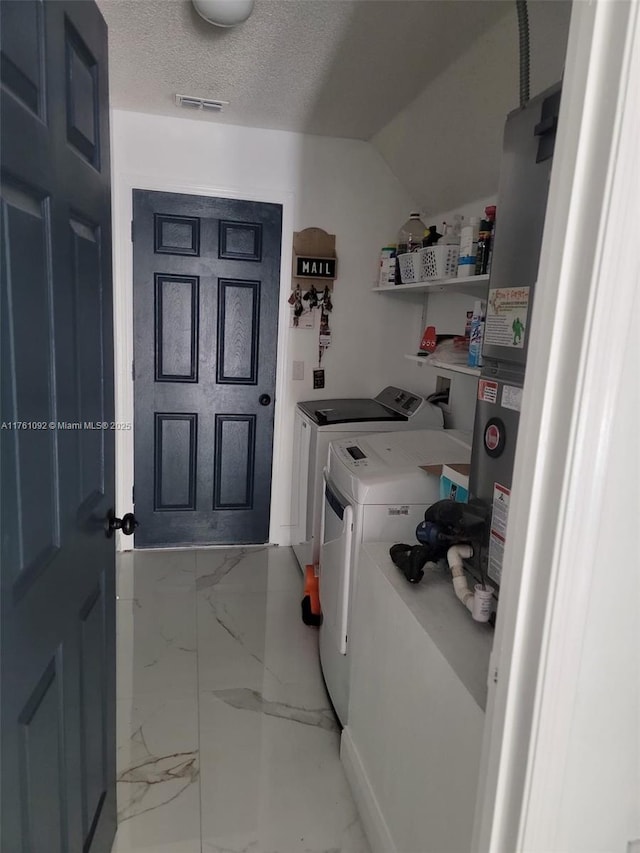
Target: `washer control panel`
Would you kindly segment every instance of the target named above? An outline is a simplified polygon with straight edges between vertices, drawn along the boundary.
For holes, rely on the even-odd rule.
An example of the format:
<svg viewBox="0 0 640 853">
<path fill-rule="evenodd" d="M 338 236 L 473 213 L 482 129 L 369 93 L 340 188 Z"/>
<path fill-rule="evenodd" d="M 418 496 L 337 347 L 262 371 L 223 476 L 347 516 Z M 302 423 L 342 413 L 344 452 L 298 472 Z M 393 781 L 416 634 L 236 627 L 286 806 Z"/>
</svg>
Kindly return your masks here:
<svg viewBox="0 0 640 853">
<path fill-rule="evenodd" d="M 392 386 L 386 386 L 375 398 L 375 400 L 386 407 L 403 415 L 409 418 L 416 414 L 422 406 L 424 402 L 423 398 L 411 392 Z"/>
</svg>

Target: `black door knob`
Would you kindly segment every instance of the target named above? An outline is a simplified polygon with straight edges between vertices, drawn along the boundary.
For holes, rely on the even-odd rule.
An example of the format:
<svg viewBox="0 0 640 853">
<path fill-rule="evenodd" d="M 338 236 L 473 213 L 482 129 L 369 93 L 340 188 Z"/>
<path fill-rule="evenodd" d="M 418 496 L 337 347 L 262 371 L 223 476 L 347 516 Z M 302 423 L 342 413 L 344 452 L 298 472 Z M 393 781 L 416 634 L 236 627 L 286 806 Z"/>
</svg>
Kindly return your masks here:
<svg viewBox="0 0 640 853">
<path fill-rule="evenodd" d="M 260 405 L 265 406 L 269 405 L 271 403 L 271 399 L 270 395 L 266 394 L 262 394 L 259 398 L 259 401 Z"/>
<path fill-rule="evenodd" d="M 124 535 L 133 535 L 135 528 L 139 525 L 133 513 L 127 513 L 121 519 L 117 517 L 111 508 L 107 515 L 105 527 L 105 534 L 109 539 L 113 536 L 114 531 L 120 529 Z"/>
</svg>

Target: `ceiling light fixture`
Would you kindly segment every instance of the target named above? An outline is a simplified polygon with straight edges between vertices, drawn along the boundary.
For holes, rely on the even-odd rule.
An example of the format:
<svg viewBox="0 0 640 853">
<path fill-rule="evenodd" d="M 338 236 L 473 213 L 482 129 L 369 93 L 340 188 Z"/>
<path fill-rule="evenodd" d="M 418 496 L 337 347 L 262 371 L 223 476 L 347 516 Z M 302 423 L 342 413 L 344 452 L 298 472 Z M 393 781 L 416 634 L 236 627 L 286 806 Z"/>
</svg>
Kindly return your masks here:
<svg viewBox="0 0 640 853">
<path fill-rule="evenodd" d="M 254 8 L 254 0 L 192 0 L 194 8 L 202 18 L 213 25 L 226 28 L 235 26 L 247 20 Z"/>
</svg>

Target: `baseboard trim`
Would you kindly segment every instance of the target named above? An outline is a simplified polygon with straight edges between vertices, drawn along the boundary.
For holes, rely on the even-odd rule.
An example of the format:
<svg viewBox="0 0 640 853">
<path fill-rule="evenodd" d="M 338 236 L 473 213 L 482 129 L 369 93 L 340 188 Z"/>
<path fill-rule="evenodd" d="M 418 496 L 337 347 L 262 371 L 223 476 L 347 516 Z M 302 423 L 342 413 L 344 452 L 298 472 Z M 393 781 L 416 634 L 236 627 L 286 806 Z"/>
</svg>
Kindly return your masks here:
<svg viewBox="0 0 640 853">
<path fill-rule="evenodd" d="M 373 853 L 399 853 L 390 832 L 366 773 L 360 756 L 351 736 L 350 730 L 348 726 L 343 729 L 341 738 L 340 757 L 348 781 L 366 834 Z"/>
</svg>

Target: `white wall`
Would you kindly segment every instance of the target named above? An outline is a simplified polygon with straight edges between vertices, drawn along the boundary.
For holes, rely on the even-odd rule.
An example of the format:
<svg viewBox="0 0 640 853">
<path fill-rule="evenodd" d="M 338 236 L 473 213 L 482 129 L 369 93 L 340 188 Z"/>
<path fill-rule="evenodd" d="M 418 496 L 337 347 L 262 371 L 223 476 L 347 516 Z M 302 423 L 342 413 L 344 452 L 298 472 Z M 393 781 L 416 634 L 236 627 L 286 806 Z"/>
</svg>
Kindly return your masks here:
<svg viewBox="0 0 640 853">
<path fill-rule="evenodd" d="M 415 100 L 374 136 L 372 141 L 395 173 L 417 198 L 422 210 L 430 214 L 455 207 L 496 193 L 505 116 L 519 104 L 518 33 L 515 3 L 511 3 L 512 10 L 478 38 L 471 48 L 443 71 Z M 531 58 L 531 96 L 553 84 L 562 76 L 571 4 L 562 0 L 529 0 Z"/>
<path fill-rule="evenodd" d="M 377 296 L 370 292 L 376 278 L 379 248 L 388 243 L 415 204 L 369 143 L 308 136 L 157 116 L 115 110 L 112 114 L 112 154 L 113 162 L 117 401 L 117 418 L 122 421 L 133 421 L 132 352 L 132 248 L 130 239 L 131 189 L 138 188 L 235 196 L 284 204 L 283 249 L 272 503 L 271 542 L 289 544 L 289 488 L 294 404 L 298 400 L 318 397 L 375 395 L 386 383 L 405 384 L 418 376 L 402 355 L 408 348 L 407 329 L 412 328 L 411 349 L 417 349 L 421 307 L 399 299 Z M 325 354 L 326 384 L 324 391 L 312 391 L 312 372 L 317 360 L 317 331 L 289 329 L 290 262 L 293 232 L 315 225 L 337 235 L 338 277 L 335 285 L 331 349 Z M 119 433 L 117 499 L 124 513 L 130 505 L 133 458 L 132 434 Z M 305 361 L 305 381 L 290 381 L 293 359 Z"/>
</svg>

